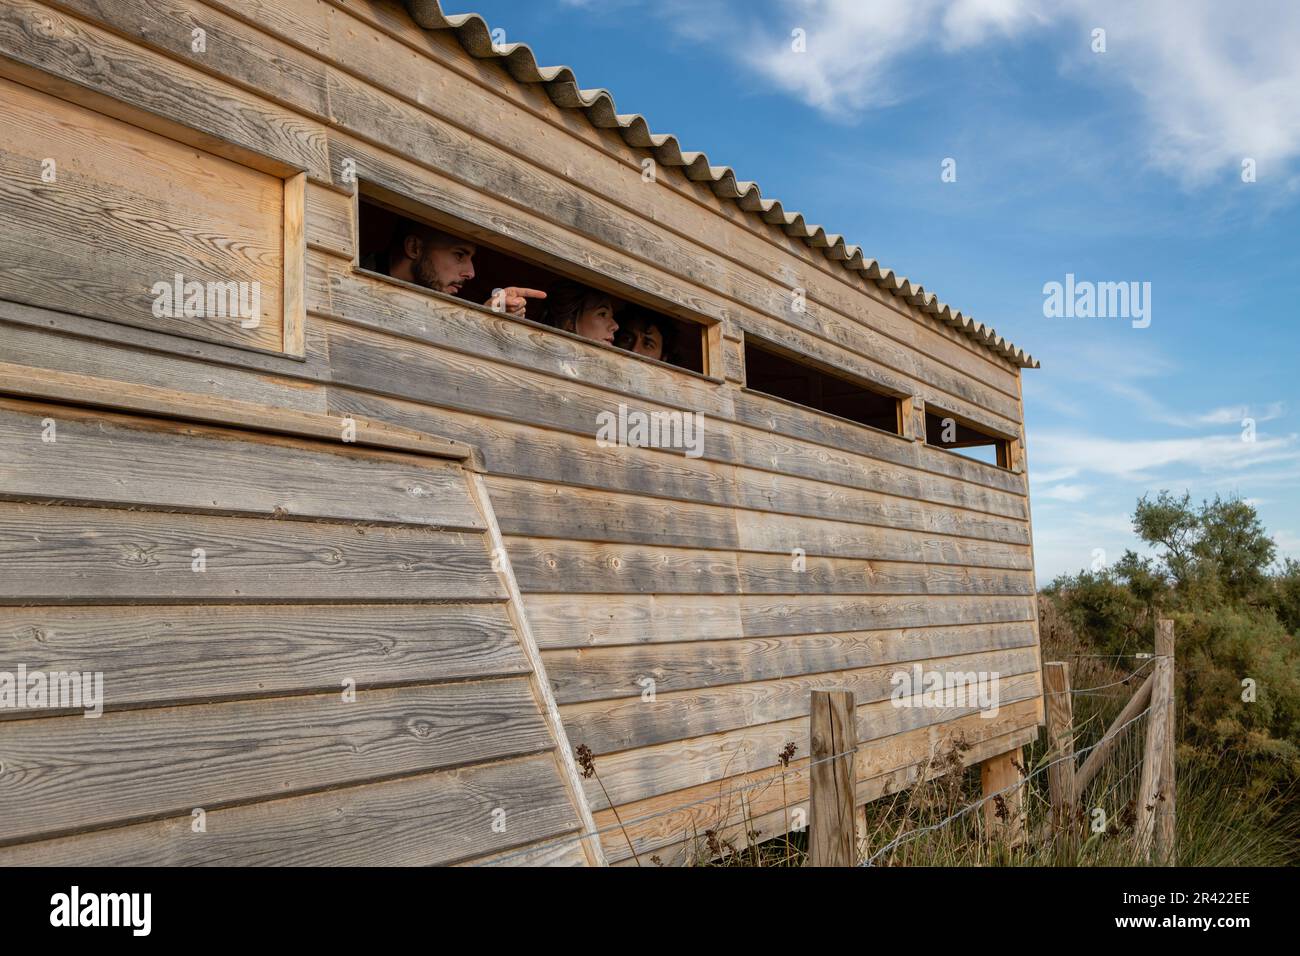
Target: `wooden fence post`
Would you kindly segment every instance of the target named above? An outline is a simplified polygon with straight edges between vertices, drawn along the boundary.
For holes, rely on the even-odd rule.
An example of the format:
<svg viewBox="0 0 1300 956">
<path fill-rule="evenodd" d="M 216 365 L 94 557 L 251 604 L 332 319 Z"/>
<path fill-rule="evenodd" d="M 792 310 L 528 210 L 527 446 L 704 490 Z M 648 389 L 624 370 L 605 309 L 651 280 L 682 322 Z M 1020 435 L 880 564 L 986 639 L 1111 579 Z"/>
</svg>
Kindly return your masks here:
<svg viewBox="0 0 1300 956">
<path fill-rule="evenodd" d="M 1175 655 L 1174 621 L 1170 619 L 1158 619 L 1155 639 L 1155 654 L 1166 663 L 1165 743 L 1164 756 L 1159 773 L 1159 792 L 1163 798 L 1156 806 L 1155 845 L 1158 863 L 1175 866 L 1176 780 Z"/>
<path fill-rule="evenodd" d="M 1140 859 L 1147 859 L 1150 854 L 1160 806 L 1165 798 L 1161 790 L 1168 743 L 1168 706 L 1172 683 L 1172 665 L 1168 657 L 1156 657 L 1150 708 L 1147 723 L 1147 732 L 1137 800 L 1136 844 Z"/>
<path fill-rule="evenodd" d="M 849 867 L 856 865 L 855 814 L 855 766 L 856 732 L 854 697 L 853 692 L 813 690 L 811 696 L 810 721 L 810 811 L 809 866 Z M 835 753 L 844 755 L 829 760 Z"/>
<path fill-rule="evenodd" d="M 1075 768 L 1074 761 L 1072 700 L 1070 692 L 1069 665 L 1063 662 L 1049 662 L 1044 664 L 1047 728 L 1050 747 L 1047 759 L 1053 762 L 1048 771 L 1050 799 L 1054 826 L 1067 827 L 1072 817 L 1075 791 Z"/>
<path fill-rule="evenodd" d="M 985 760 L 981 765 L 982 794 L 985 799 L 983 807 L 987 833 L 994 839 L 1013 847 L 1021 845 L 1026 837 L 1023 787 L 1017 786 L 1022 780 L 1021 772 L 1016 765 L 1024 766 L 1022 748 L 1018 748 Z M 1002 793 L 1000 801 L 992 795 Z M 1008 791 L 1013 785 L 1017 788 Z"/>
</svg>

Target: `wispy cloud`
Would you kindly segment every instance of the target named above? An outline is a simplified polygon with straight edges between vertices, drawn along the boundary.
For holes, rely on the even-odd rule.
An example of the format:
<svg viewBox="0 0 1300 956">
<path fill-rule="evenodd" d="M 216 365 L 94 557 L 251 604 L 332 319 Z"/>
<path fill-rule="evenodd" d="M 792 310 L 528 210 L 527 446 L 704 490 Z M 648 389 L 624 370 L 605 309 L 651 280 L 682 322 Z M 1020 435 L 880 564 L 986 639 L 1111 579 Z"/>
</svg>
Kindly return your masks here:
<svg viewBox="0 0 1300 956">
<path fill-rule="evenodd" d="M 1050 30 L 1060 41 L 1056 56 L 1083 81 L 1137 93 L 1146 126 L 1133 132 L 1153 165 L 1192 186 L 1240 169 L 1243 159 L 1253 159 L 1259 178 L 1287 179 L 1287 167 L 1300 153 L 1300 58 L 1283 52 L 1300 48 L 1300 6 L 1289 0 L 1264 0 L 1234 9 L 1230 16 L 1214 0 L 1053 0 L 879 0 L 868 5 L 857 0 L 797 0 L 775 15 L 759 15 L 755 7 L 733 4 L 731 21 L 754 39 L 730 45 L 735 54 L 752 72 L 837 120 L 851 119 L 866 110 L 895 104 L 909 95 L 900 68 L 914 56 L 957 53 Z M 1106 31 L 1106 52 L 1092 51 L 1095 29 Z M 795 53 L 793 30 L 802 30 L 807 49 Z"/>
<path fill-rule="evenodd" d="M 1163 469 L 1192 467 L 1202 474 L 1243 473 L 1248 469 L 1284 463 L 1300 470 L 1300 445 L 1296 434 L 1273 438 L 1257 436 L 1255 441 L 1243 441 L 1241 437 L 1218 435 L 1194 438 L 1168 438 L 1153 440 L 1125 440 L 1067 431 L 1046 430 L 1034 433 L 1030 440 L 1030 451 L 1036 461 L 1055 473 L 1070 477 L 1090 473 L 1123 478 L 1146 479 L 1159 475 Z"/>
</svg>

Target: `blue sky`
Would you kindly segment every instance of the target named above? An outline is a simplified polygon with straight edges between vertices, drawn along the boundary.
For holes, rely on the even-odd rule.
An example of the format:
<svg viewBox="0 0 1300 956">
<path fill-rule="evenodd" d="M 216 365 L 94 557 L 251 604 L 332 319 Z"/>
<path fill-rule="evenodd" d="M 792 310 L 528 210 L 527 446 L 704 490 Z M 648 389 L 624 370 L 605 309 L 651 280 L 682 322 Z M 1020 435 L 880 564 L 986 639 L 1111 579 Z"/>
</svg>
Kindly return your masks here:
<svg viewBox="0 0 1300 956">
<path fill-rule="evenodd" d="M 1044 368 L 1024 372 L 1036 558 L 1041 581 L 1138 547 L 1129 519 L 1139 495 L 1164 488 L 1201 497 L 1234 494 L 1255 502 L 1282 555 L 1300 556 L 1300 118 L 1300 3 L 1245 1 L 1226 8 L 1207 0 L 788 0 L 477 0 L 475 9 L 510 42 L 529 42 L 544 65 L 568 64 L 584 87 L 607 87 L 623 113 L 642 112 L 655 132 L 668 132 L 815 221 L 1036 355 Z M 1129 318 L 1045 317 L 1044 285 L 1071 273 L 1080 281 L 1150 283 L 1150 326 L 1136 329 Z M 956 182 L 941 182 L 942 162 L 955 159 Z M 1255 182 L 1242 182 L 1246 159 L 1253 160 Z M 794 30 L 802 30 L 807 49 L 793 51 Z"/>
</svg>

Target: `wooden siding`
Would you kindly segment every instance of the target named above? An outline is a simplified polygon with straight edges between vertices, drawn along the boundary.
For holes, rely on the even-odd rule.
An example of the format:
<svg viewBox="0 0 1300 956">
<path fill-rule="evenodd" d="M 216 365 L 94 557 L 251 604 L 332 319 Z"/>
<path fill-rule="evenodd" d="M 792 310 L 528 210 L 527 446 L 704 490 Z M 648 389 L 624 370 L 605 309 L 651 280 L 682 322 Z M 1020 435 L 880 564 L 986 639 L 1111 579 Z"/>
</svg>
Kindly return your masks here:
<svg viewBox="0 0 1300 956">
<path fill-rule="evenodd" d="M 102 673 L 104 714 L 95 718 L 53 703 L 0 709 L 0 864 L 59 862 L 229 864 L 458 862 L 574 832 L 580 825 L 533 682 L 535 674 L 511 617 L 506 585 L 492 563 L 486 525 L 459 462 L 366 448 L 268 436 L 83 408 L 0 398 L 0 670 Z M 205 832 L 191 829 L 193 809 L 207 811 Z"/>
<path fill-rule="evenodd" d="M 660 813 L 633 833 L 636 849 L 676 860 L 717 815 L 716 803 L 671 809 L 771 775 L 787 740 L 807 757 L 807 693 L 814 687 L 852 687 L 859 695 L 859 800 L 911 782 L 928 750 L 963 728 L 986 757 L 1022 744 L 1042 718 L 1027 477 L 745 390 L 740 339 L 747 332 L 906 396 L 915 418 L 927 401 L 1005 438 L 1023 439 L 1019 369 L 666 166 L 644 184 L 638 150 L 462 50 L 452 36 L 424 32 L 391 0 L 120 0 L 17 0 L 0 13 L 0 73 L 44 88 L 72 82 L 98 109 L 280 176 L 305 171 L 305 358 L 295 362 L 57 311 L 0 302 L 0 349 L 8 362 L 227 399 L 251 395 L 268 405 L 405 427 L 471 446 L 522 599 L 513 607 L 536 644 L 570 745 L 586 744 L 622 817 Z M 371 480 L 339 464 L 337 487 L 312 478 L 287 485 L 319 519 L 299 526 L 258 510 L 279 499 L 242 486 L 308 452 L 289 444 L 228 476 L 228 499 L 120 518 L 141 497 L 169 501 L 167 482 L 152 480 L 100 492 L 64 472 L 69 494 L 58 497 L 31 477 L 2 514 L 17 535 L 41 515 L 82 514 L 98 500 L 93 547 L 108 554 L 146 527 L 163 542 L 212 535 L 231 557 L 265 569 L 237 600 L 216 598 L 217 579 L 172 635 L 221 633 L 236 646 L 253 623 L 239 615 L 277 596 L 329 618 L 328 593 L 361 602 L 381 584 L 392 597 L 336 625 L 347 632 L 420 626 L 405 614 L 422 593 L 504 607 L 500 590 L 472 595 L 483 569 L 469 554 L 486 533 L 463 516 L 403 524 L 384 495 L 349 496 L 349 482 Z M 345 164 L 369 184 L 436 210 L 572 276 L 604 276 L 668 311 L 715 323 L 720 375 L 710 380 L 356 270 L 355 197 Z M 936 669 L 993 669 L 1003 674 L 1003 710 L 997 718 L 891 707 L 887 674 L 915 662 Z M 230 836 L 216 854 L 239 853 L 280 821 L 289 829 L 343 814 L 384 814 L 420 793 L 388 781 L 287 811 L 249 775 L 258 811 L 229 808 Z M 185 577 L 115 568 L 110 579 L 30 574 L 5 588 L 85 601 L 157 602 L 200 596 Z M 624 407 L 703 414 L 703 454 L 598 446 L 598 416 Z M 72 608 L 48 608 L 78 642 L 91 642 L 123 608 L 82 623 Z M 230 693 L 200 660 L 176 677 L 187 695 Z M 177 463 L 202 457 L 214 438 L 201 429 L 157 449 Z M 458 799 L 481 784 L 440 778 L 430 792 L 448 792 L 450 832 Z M 76 521 L 46 522 L 69 549 L 87 544 Z M 334 655 L 301 635 L 284 637 L 296 659 Z M 406 570 L 409 555 L 426 546 L 436 555 L 420 584 Z M 534 863 L 574 857 L 533 834 Z M 612 818 L 600 785 L 586 781 L 599 826 Z M 500 780 L 536 761 L 515 751 L 501 756 Z M 609 860 L 631 856 L 620 833 L 603 838 Z M 152 840 L 185 822 L 134 821 Z M 95 461 L 113 460 L 113 436 L 102 432 Z M 772 835 L 781 812 L 764 804 L 762 830 Z M 207 31 L 207 53 L 190 50 L 191 28 Z M 288 681 L 273 692 L 308 694 L 316 684 Z M 166 73 L 169 89 L 153 93 L 141 79 Z M 793 288 L 806 289 L 807 311 L 790 310 Z M 500 661 L 500 687 L 523 680 Z M 367 534 L 347 538 L 348 521 L 366 522 Z M 655 679 L 655 700 L 642 701 L 644 677 Z M 140 860 L 192 860 L 171 850 Z M 539 820 L 555 801 L 539 791 Z M 413 661 L 440 650 L 406 648 Z"/>
</svg>

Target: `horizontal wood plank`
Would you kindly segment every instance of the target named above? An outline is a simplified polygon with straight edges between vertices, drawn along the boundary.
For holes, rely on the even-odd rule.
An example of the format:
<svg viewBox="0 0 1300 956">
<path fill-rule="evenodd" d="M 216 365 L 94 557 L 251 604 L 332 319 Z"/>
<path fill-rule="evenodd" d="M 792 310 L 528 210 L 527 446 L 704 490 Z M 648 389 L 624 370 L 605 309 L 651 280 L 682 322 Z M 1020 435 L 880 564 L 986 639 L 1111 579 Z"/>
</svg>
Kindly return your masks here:
<svg viewBox="0 0 1300 956">
<path fill-rule="evenodd" d="M 233 697 L 252 697 L 342 689 L 347 681 L 359 688 L 401 683 L 427 683 L 530 672 L 503 604 L 419 604 L 413 605 L 258 605 L 0 608 L 0 659 L 7 668 L 20 661 L 32 672 L 102 672 L 105 676 L 105 706 L 109 709 Z M 0 711 L 0 719 L 35 712 L 19 709 Z"/>
<path fill-rule="evenodd" d="M 306 522 L 6 503 L 0 503 L 0 603 L 74 603 L 318 601 L 501 600 L 506 593 L 491 565 L 482 535 L 393 526 L 332 525 Z M 204 571 L 194 570 L 195 549 L 203 549 Z"/>
<path fill-rule="evenodd" d="M 7 812 L 0 818 L 0 843 L 49 836 L 114 823 L 189 813 L 192 809 L 295 794 L 329 786 L 548 750 L 552 744 L 524 677 L 499 680 L 357 692 L 355 702 L 345 702 L 341 693 L 108 713 L 96 719 L 71 716 L 7 721 L 0 736 L 0 759 L 5 765 L 0 791 Z"/>
<path fill-rule="evenodd" d="M 461 768 L 289 798 L 207 811 L 202 832 L 194 832 L 192 816 L 187 812 L 181 817 L 8 847 L 0 847 L 0 866 L 415 866 L 446 865 L 557 835 L 573 828 L 576 819 L 548 754 L 522 759 Z M 504 830 L 494 826 L 495 819 L 504 819 Z"/>
</svg>

